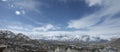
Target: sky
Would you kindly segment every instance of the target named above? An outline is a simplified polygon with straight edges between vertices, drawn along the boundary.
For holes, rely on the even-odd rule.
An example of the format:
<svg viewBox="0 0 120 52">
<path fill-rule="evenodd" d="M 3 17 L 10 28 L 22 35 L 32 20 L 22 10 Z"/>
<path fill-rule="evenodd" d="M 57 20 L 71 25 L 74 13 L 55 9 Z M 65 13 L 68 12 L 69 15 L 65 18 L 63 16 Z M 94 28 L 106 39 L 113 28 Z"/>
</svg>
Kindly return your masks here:
<svg viewBox="0 0 120 52">
<path fill-rule="evenodd" d="M 16 33 L 23 33 L 32 38 L 40 39 L 45 38 L 51 39 L 52 37 L 54 40 L 53 36 L 68 36 L 71 38 L 78 37 L 78 38 L 83 35 L 88 35 L 93 36 L 97 37 L 95 36 L 101 37 L 105 39 L 116 38 L 120 38 L 120 5 L 120 0 L 0 0 L 0 29 L 3 30 L 8 30 L 12 31 Z"/>
</svg>

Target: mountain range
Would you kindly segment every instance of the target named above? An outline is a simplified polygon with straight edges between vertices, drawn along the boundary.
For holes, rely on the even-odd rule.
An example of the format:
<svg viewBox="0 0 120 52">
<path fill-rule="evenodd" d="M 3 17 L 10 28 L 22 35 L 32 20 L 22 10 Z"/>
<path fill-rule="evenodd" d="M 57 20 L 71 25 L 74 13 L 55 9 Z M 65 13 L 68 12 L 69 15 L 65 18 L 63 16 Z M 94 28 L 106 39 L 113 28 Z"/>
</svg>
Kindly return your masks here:
<svg viewBox="0 0 120 52">
<path fill-rule="evenodd" d="M 53 41 L 56 40 L 54 41 L 58 41 L 71 42 L 90 42 L 88 43 L 92 42 L 96 43 L 94 42 L 98 43 L 103 42 L 107 42 L 108 40 L 100 38 L 101 37 L 97 37 L 86 35 L 79 36 L 65 35 L 60 35 L 56 36 L 54 36 L 50 37 L 52 36 L 48 37 L 44 38 L 46 37 L 42 38 L 39 38 L 43 40 L 47 40 L 51 41 L 49 40 Z M 0 30 L 0 35 L 1 33 L 0 37 L 3 38 L 1 37 L 10 38 L 22 39 L 29 40 L 30 39 L 29 36 L 27 36 L 21 33 L 16 34 L 10 31 L 6 30 Z"/>
</svg>

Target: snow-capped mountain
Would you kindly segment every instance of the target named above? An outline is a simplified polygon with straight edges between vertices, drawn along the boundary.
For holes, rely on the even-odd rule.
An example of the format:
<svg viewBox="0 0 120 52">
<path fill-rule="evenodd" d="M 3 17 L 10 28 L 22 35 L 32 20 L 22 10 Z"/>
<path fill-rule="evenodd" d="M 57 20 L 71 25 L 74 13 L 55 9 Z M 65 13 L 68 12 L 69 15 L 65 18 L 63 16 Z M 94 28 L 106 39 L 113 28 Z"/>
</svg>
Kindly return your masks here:
<svg viewBox="0 0 120 52">
<path fill-rule="evenodd" d="M 16 36 L 17 40 L 18 39 L 30 40 L 31 39 L 27 36 L 21 33 L 18 33 Z"/>
<path fill-rule="evenodd" d="M 41 37 L 41 39 L 50 40 L 65 41 L 67 41 L 74 42 L 72 41 L 81 42 L 105 42 L 109 40 L 103 39 L 100 37 L 87 35 L 80 35 L 82 36 L 76 35 L 77 36 L 73 35 L 58 35 L 56 36 L 45 36 Z"/>
<path fill-rule="evenodd" d="M 4 38 L 2 37 L 7 38 L 14 38 L 15 36 L 16 35 L 12 32 L 7 30 L 0 30 L 0 38 Z"/>
<path fill-rule="evenodd" d="M 27 36 L 21 33 L 16 34 L 10 31 L 6 30 L 0 30 L 0 39 L 7 39 L 12 38 L 18 40 L 18 39 L 21 40 L 19 39 L 25 40 L 29 40 L 31 39 Z"/>
<path fill-rule="evenodd" d="M 65 35 L 61 35 L 47 36 L 41 36 L 38 38 L 46 40 L 52 40 L 63 41 L 74 42 L 72 41 L 77 42 L 105 42 L 109 40 L 103 39 L 100 37 L 87 35 L 71 35 L 67 34 Z M 10 38 L 15 38 L 16 40 L 19 39 L 19 40 L 22 39 L 26 40 L 30 40 L 31 39 L 27 36 L 21 33 L 15 34 L 13 32 L 5 30 L 1 30 L 0 33 L 0 37 L 3 38 L 1 37 Z"/>
</svg>

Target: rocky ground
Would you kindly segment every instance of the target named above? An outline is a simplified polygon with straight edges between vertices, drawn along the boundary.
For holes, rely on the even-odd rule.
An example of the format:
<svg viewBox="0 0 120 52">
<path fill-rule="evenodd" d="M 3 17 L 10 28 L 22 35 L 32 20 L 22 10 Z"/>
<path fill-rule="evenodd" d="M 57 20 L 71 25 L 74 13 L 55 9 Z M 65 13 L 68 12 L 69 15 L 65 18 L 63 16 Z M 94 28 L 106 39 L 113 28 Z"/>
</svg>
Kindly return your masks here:
<svg viewBox="0 0 120 52">
<path fill-rule="evenodd" d="M 2 49 L 2 47 L 5 47 L 3 51 L 4 52 L 120 52 L 120 39 L 116 39 L 112 41 L 110 41 L 106 43 L 107 42 L 103 43 L 75 43 L 65 42 L 65 41 L 63 42 L 57 41 L 43 40 L 31 39 L 27 36 L 23 35 L 25 34 L 20 33 L 16 34 L 10 31 L 4 30 L 0 30 L 0 49 Z"/>
</svg>

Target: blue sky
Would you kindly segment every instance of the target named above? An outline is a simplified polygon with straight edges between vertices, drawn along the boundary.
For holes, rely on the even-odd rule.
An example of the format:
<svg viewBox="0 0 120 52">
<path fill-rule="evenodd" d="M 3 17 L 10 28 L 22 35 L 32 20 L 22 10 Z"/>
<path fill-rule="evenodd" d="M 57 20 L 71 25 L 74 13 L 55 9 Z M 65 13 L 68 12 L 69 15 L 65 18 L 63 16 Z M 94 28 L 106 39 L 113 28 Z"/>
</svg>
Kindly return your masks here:
<svg viewBox="0 0 120 52">
<path fill-rule="evenodd" d="M 20 32 L 21 32 L 33 38 L 38 38 L 54 36 L 65 35 L 74 36 L 78 37 L 82 35 L 98 36 L 103 38 L 108 39 L 114 37 L 120 37 L 119 33 L 120 34 L 120 14 L 120 7 L 119 5 L 120 1 L 118 0 L 0 0 L 0 29 L 5 30 L 10 30 L 17 33 Z"/>
</svg>

